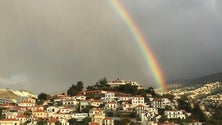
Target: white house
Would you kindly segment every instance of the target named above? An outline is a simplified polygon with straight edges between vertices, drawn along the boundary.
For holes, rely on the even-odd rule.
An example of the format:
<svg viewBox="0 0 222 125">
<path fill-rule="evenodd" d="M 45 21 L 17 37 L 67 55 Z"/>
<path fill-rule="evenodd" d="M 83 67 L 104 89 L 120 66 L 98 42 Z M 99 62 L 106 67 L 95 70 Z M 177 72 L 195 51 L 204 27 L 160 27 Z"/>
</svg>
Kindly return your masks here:
<svg viewBox="0 0 222 125">
<path fill-rule="evenodd" d="M 121 107 L 121 109 L 125 111 L 129 111 L 132 110 L 132 106 L 133 107 L 131 103 L 127 102 L 123 102 L 120 107 Z"/>
<path fill-rule="evenodd" d="M 124 80 L 120 80 L 118 79 L 110 82 L 108 82 L 108 86 L 109 85 L 112 87 L 116 87 L 122 85 L 126 85 L 126 81 Z"/>
<path fill-rule="evenodd" d="M 104 101 L 107 102 L 111 102 L 115 101 L 116 97 L 115 98 L 115 93 L 113 92 L 106 92 L 105 95 Z"/>
<path fill-rule="evenodd" d="M 16 107 L 10 103 L 6 102 L 8 103 L 1 104 L 0 107 L 3 108 L 11 108 Z"/>
<path fill-rule="evenodd" d="M 141 96 L 141 95 L 137 95 L 132 97 L 132 102 L 131 100 L 132 105 L 136 106 L 140 104 L 144 104 L 144 97 Z"/>
<path fill-rule="evenodd" d="M 116 102 L 107 102 L 105 105 L 105 109 L 108 110 L 115 110 L 113 111 L 117 110 L 118 106 Z"/>
<path fill-rule="evenodd" d="M 90 110 L 89 114 L 92 119 L 92 120 L 90 121 L 95 122 L 101 125 L 103 124 L 103 119 L 105 118 L 105 114 L 103 110 L 98 108 L 94 108 Z"/>
<path fill-rule="evenodd" d="M 148 106 L 140 104 L 138 105 L 135 107 L 134 106 L 134 110 L 136 110 L 137 114 L 148 112 L 147 111 Z"/>
<path fill-rule="evenodd" d="M 174 106 L 175 108 L 175 104 L 172 104 L 170 100 L 166 98 L 150 98 L 151 104 L 152 107 L 157 108 L 163 108 L 163 109 L 167 106 Z"/>
<path fill-rule="evenodd" d="M 75 98 L 77 100 L 86 100 L 86 96 L 80 93 L 76 95 Z"/>
<path fill-rule="evenodd" d="M 82 121 L 84 118 L 88 117 L 88 113 L 74 113 L 72 116 L 72 117 L 77 119 L 78 121 Z"/>
<path fill-rule="evenodd" d="M 16 111 L 9 111 L 2 113 L 5 114 L 5 118 L 8 119 L 14 119 L 18 116 L 18 112 Z"/>
<path fill-rule="evenodd" d="M 59 107 L 51 106 L 50 106 L 45 110 L 49 113 L 55 113 L 59 111 L 60 110 Z"/>
<path fill-rule="evenodd" d="M 83 101 L 79 101 L 80 111 L 88 106 L 90 106 L 90 101 L 86 100 L 81 100 Z"/>
<path fill-rule="evenodd" d="M 164 115 L 167 119 L 178 118 L 182 119 L 186 119 L 185 111 L 183 110 L 166 110 L 165 112 L 164 110 Z"/>
<path fill-rule="evenodd" d="M 0 121 L 0 125 L 19 125 L 20 123 L 20 121 L 16 119 L 1 119 Z"/>
<path fill-rule="evenodd" d="M 20 114 L 15 118 L 20 121 L 20 124 L 24 124 L 28 119 L 28 117 L 22 114 Z"/>
<path fill-rule="evenodd" d="M 41 105 L 35 105 L 37 106 L 28 107 L 28 109 L 30 109 L 32 111 L 40 110 L 44 110 L 44 107 Z"/>
<path fill-rule="evenodd" d="M 118 96 L 118 101 L 130 101 L 128 100 L 132 99 L 132 97 L 126 96 L 120 96 L 119 98 Z"/>
<path fill-rule="evenodd" d="M 39 118 L 47 118 L 48 117 L 47 112 L 46 112 L 43 110 L 37 110 L 33 112 L 33 116 Z"/>
<path fill-rule="evenodd" d="M 63 114 L 67 114 L 72 112 L 74 110 L 68 107 L 62 107 L 61 109 L 60 107 L 59 113 Z"/>
<path fill-rule="evenodd" d="M 20 102 L 19 100 L 18 106 L 25 107 L 30 107 L 35 106 L 36 100 L 32 98 L 26 97 L 28 98 L 23 98 Z"/>
<path fill-rule="evenodd" d="M 109 117 L 105 117 L 107 118 L 104 118 L 103 123 L 105 125 L 114 125 L 114 119 Z"/>
<path fill-rule="evenodd" d="M 118 79 L 110 82 L 108 82 L 108 86 L 109 85 L 112 87 L 117 87 L 117 86 L 129 84 L 133 86 L 137 86 L 137 89 L 142 89 L 142 86 L 138 83 L 134 81 L 131 81 L 121 80 Z"/>
<path fill-rule="evenodd" d="M 73 99 L 64 99 L 62 102 L 63 105 L 65 106 L 69 106 L 70 107 L 75 105 L 75 101 L 76 103 L 77 101 Z"/>
<path fill-rule="evenodd" d="M 99 105 L 103 103 L 102 101 L 103 100 L 90 100 L 91 102 L 91 106 L 97 107 L 101 106 Z"/>
</svg>

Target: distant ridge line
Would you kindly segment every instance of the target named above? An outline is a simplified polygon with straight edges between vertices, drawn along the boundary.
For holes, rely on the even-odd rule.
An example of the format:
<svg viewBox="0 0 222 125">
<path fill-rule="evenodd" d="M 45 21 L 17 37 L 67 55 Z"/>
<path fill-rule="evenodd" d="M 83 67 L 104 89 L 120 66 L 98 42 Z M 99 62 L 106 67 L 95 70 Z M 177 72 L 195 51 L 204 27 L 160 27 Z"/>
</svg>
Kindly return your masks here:
<svg viewBox="0 0 222 125">
<path fill-rule="evenodd" d="M 194 85 L 203 84 L 215 82 L 222 82 L 222 72 L 217 72 L 219 73 L 214 73 L 202 76 L 196 78 L 188 79 L 184 79 L 172 80 L 167 83 L 172 84 L 178 83 L 184 85 L 182 86 L 190 85 Z"/>
</svg>

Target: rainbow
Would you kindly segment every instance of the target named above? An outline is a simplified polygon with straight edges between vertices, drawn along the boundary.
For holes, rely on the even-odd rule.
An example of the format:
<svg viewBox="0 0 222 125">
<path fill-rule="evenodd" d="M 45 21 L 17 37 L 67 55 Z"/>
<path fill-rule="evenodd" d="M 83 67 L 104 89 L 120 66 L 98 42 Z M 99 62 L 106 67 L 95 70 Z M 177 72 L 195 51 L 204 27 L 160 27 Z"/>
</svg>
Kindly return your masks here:
<svg viewBox="0 0 222 125">
<path fill-rule="evenodd" d="M 130 15 L 126 10 L 121 4 L 118 0 L 110 0 L 110 2 L 115 9 L 116 11 L 119 15 L 125 22 L 127 26 L 134 36 L 145 58 L 148 68 L 150 67 L 154 76 L 155 80 L 160 88 L 161 88 L 163 92 L 167 92 L 167 84 L 165 83 L 165 79 L 162 72 L 160 67 L 155 57 L 148 44 L 146 43 L 148 43 L 144 37 L 136 24 Z"/>
</svg>

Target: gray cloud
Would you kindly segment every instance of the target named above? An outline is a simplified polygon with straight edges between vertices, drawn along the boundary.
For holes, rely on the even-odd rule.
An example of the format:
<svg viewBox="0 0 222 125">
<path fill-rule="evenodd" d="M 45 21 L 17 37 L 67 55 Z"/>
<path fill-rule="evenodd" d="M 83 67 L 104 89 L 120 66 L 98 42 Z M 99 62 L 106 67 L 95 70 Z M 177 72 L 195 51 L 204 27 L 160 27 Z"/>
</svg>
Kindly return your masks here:
<svg viewBox="0 0 222 125">
<path fill-rule="evenodd" d="M 3 78 L 2 76 L 0 79 L 0 83 L 3 84 L 10 85 L 23 84 L 27 82 L 28 80 L 26 76 L 27 75 L 21 74 L 16 74 L 18 75 L 13 75 L 7 78 Z"/>
<path fill-rule="evenodd" d="M 23 88 L 29 89 L 35 92 L 39 92 L 44 91 L 53 92 L 61 90 L 66 90 L 71 84 L 81 80 L 88 85 L 93 84 L 102 77 L 107 77 L 110 81 L 116 78 L 136 80 L 146 86 L 148 85 L 155 86 L 152 72 L 147 68 L 141 52 L 134 38 L 124 22 L 115 11 L 109 2 L 101 0 L 87 1 L 89 0 L 63 1 L 56 0 L 34 1 L 24 0 L 20 1 L 10 0 L 8 1 L 0 1 L 0 13 L 1 17 L 0 24 L 0 56 L 1 60 L 0 65 L 0 77 L 8 76 L 7 78 L 15 74 L 20 74 L 25 73 L 28 80 L 27 84 L 19 86 L 2 84 L 2 87 Z M 148 41 L 160 64 L 167 79 L 194 77 L 214 72 L 218 72 L 222 69 L 220 51 L 222 46 L 221 41 L 221 2 L 218 0 L 211 1 L 205 0 L 195 0 L 191 1 L 183 0 L 169 0 L 165 1 L 161 0 L 150 1 L 144 0 L 139 1 L 129 0 L 120 1 L 130 13 Z"/>
</svg>

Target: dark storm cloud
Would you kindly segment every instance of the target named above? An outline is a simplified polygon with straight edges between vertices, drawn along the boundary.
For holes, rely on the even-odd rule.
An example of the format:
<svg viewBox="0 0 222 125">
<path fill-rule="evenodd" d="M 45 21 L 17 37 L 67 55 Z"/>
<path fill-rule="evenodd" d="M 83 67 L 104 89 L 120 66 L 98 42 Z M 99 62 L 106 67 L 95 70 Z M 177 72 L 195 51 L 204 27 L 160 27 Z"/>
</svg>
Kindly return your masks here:
<svg viewBox="0 0 222 125">
<path fill-rule="evenodd" d="M 118 78 L 135 80 L 143 84 L 152 83 L 154 82 L 151 72 L 147 67 L 135 40 L 131 33 L 124 22 L 118 15 L 108 1 L 100 0 L 88 1 L 90 0 L 63 1 L 55 0 L 33 1 L 25 0 L 21 1 L 9 0 L 7 1 L 0 1 L 0 13 L 1 17 L 0 24 L 0 56 L 1 60 L 0 65 L 0 83 L 2 87 L 10 87 L 16 89 L 24 88 L 37 92 L 45 91 L 52 92 L 62 90 L 66 90 L 71 84 L 81 80 L 88 85 L 93 84 L 102 77 L 106 77 L 110 80 Z M 144 0 L 138 1 L 130 0 L 120 1 L 131 14 L 147 39 L 149 39 L 149 43 L 165 74 L 168 79 L 190 77 L 215 72 L 221 71 L 222 67 L 221 63 L 222 59 L 220 55 L 221 41 L 221 2 L 218 0 L 211 1 L 205 0 L 195 0 L 191 1 L 183 0 L 159 0 L 151 1 Z"/>
<path fill-rule="evenodd" d="M 210 73 L 219 72 L 222 70 L 222 65 L 219 64 L 222 62 L 222 56 L 220 56 L 222 44 L 221 41 L 222 38 L 220 34 L 222 30 L 222 19 L 221 2 L 218 0 L 194 0 L 190 1 L 184 0 L 167 0 L 165 1 L 161 0 L 157 0 L 152 2 L 144 1 L 140 4 L 132 4 L 127 1 L 123 1 L 127 6 L 133 15 L 148 39 L 150 44 L 162 67 L 167 79 L 187 78 L 200 76 L 205 75 Z M 146 11 L 143 9 L 146 8 Z"/>
</svg>

